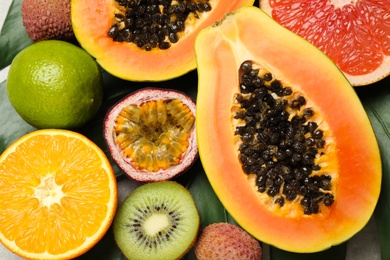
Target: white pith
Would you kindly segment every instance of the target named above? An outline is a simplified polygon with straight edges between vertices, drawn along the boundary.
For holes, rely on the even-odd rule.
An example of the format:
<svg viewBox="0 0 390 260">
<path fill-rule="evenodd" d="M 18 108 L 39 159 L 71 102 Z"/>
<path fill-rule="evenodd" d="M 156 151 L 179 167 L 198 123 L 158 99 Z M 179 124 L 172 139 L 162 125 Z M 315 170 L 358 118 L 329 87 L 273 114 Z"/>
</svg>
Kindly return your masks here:
<svg viewBox="0 0 390 260">
<path fill-rule="evenodd" d="M 41 183 L 35 188 L 35 192 L 34 194 L 36 198 L 40 201 L 42 205 L 48 207 L 49 209 L 51 205 L 55 203 L 60 204 L 61 204 L 61 198 L 65 196 L 65 195 L 62 191 L 62 185 L 58 185 L 55 180 L 55 175 L 53 174 L 47 174 L 47 175 L 41 178 Z"/>
</svg>

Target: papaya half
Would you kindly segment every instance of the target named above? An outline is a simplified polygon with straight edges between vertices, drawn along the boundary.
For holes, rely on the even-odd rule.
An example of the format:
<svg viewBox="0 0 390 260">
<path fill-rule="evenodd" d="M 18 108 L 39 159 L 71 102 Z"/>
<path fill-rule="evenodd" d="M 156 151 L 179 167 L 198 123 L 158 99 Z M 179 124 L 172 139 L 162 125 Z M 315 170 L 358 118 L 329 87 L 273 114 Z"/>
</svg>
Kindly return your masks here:
<svg viewBox="0 0 390 260">
<path fill-rule="evenodd" d="M 198 68 L 197 123 L 196 127 L 200 159 L 213 189 L 227 210 L 239 225 L 259 240 L 285 250 L 295 252 L 317 252 L 346 241 L 364 227 L 371 217 L 379 197 L 382 177 L 380 154 L 376 138 L 369 120 L 353 88 L 339 69 L 324 53 L 302 38 L 282 27 L 257 7 L 243 7 L 199 33 L 195 45 Z"/>
<path fill-rule="evenodd" d="M 95 58 L 102 68 L 113 75 L 126 80 L 139 81 L 162 81 L 180 76 L 196 68 L 196 60 L 194 50 L 194 41 L 198 32 L 223 17 L 225 13 L 235 10 L 240 7 L 254 4 L 254 0 L 239 0 L 235 1 L 207 0 L 196 1 L 191 0 L 85 0 L 71 0 L 71 16 L 73 31 L 80 45 Z"/>
</svg>

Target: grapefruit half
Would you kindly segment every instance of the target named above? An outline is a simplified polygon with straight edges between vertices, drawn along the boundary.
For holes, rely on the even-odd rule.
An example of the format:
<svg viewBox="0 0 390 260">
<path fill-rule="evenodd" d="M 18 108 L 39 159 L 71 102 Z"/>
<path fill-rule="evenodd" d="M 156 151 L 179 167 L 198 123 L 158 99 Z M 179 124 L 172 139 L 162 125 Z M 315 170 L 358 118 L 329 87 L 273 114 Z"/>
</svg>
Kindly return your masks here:
<svg viewBox="0 0 390 260">
<path fill-rule="evenodd" d="M 329 56 L 343 72 L 353 86 L 364 86 L 379 81 L 390 74 L 390 0 L 308 0 L 304 1 L 300 0 L 260 0 L 260 7 L 280 24 L 304 38 L 316 46 Z"/>
</svg>

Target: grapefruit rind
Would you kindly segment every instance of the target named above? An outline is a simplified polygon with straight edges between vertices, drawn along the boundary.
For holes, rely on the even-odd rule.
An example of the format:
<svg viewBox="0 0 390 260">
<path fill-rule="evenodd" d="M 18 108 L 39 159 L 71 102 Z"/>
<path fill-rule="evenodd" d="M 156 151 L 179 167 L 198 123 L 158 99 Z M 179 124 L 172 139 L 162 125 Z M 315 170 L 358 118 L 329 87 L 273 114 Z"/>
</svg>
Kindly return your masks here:
<svg viewBox="0 0 390 260">
<path fill-rule="evenodd" d="M 353 75 L 343 70 L 342 70 L 344 74 L 351 84 L 355 87 L 364 86 L 372 84 L 377 82 L 385 78 L 390 75 L 390 57 L 384 53 L 382 53 L 383 59 L 382 63 L 379 67 L 374 70 L 370 72 Z M 259 3 L 259 7 L 270 16 L 274 18 L 272 14 L 273 9 L 270 5 L 270 0 L 260 0 Z M 333 1 L 332 3 L 335 9 L 341 9 L 344 5 L 349 4 L 353 4 L 352 1 Z M 299 35 L 301 36 L 305 38 L 305 35 Z M 366 16 L 370 16 L 369 14 L 365 14 Z M 333 39 L 337 41 L 341 39 Z M 329 38 L 324 36 L 324 39 Z M 374 42 L 374 40 L 371 41 Z M 339 58 L 342 59 L 342 57 Z"/>
</svg>

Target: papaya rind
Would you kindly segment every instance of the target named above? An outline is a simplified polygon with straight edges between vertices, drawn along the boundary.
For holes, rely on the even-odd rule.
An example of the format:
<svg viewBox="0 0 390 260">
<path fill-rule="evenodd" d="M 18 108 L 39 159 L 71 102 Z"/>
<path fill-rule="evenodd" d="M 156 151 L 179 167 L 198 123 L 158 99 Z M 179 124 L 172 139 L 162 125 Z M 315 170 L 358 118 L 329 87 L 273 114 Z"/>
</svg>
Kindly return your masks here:
<svg viewBox="0 0 390 260">
<path fill-rule="evenodd" d="M 370 122 L 357 96 L 349 82 L 333 62 L 318 49 L 302 38 L 283 28 L 257 7 L 245 7 L 225 17 L 223 21 L 200 32 L 196 40 L 195 49 L 198 63 L 197 132 L 200 159 L 213 189 L 227 210 L 241 226 L 259 240 L 285 250 L 295 252 L 317 252 L 346 241 L 364 227 L 371 217 L 379 197 L 381 182 L 381 163 L 378 145 Z M 257 191 L 250 186 L 238 160 L 238 153 L 233 142 L 234 130 L 231 124 L 231 109 L 234 93 L 238 92 L 238 68 L 243 60 L 253 60 L 263 65 L 274 74 L 289 82 L 293 86 L 308 96 L 321 111 L 335 138 L 339 172 L 339 177 L 335 195 L 336 200 L 326 218 L 304 215 L 298 218 L 287 218 L 273 213 L 259 202 Z M 260 40 L 255 41 L 258 34 Z"/>
<path fill-rule="evenodd" d="M 150 52 L 141 50 L 134 43 L 118 42 L 114 42 L 108 35 L 114 15 L 114 0 L 72 0 L 71 5 L 71 17 L 73 30 L 77 40 L 83 48 L 93 56 L 103 69 L 115 76 L 126 80 L 137 81 L 162 81 L 178 77 L 196 68 L 196 62 L 194 48 L 194 44 L 197 33 L 202 29 L 212 24 L 217 20 L 222 18 L 225 13 L 238 9 L 239 7 L 253 5 L 255 0 L 224 1 L 216 0 L 212 10 L 204 18 L 203 22 L 194 28 L 169 49 L 167 50 L 154 49 Z"/>
</svg>

